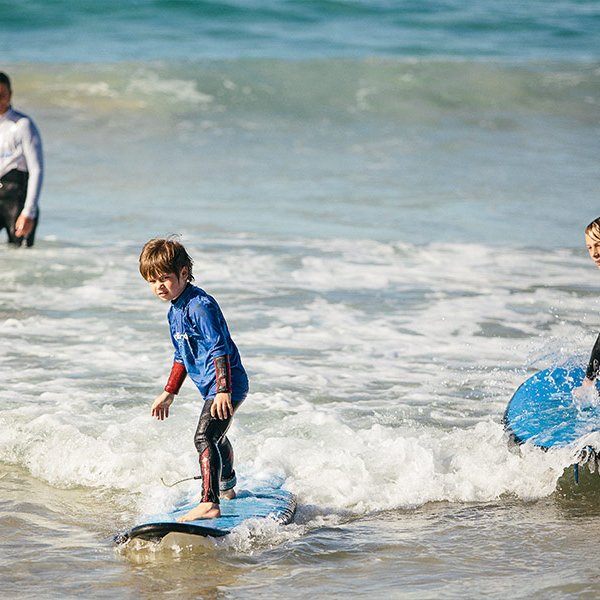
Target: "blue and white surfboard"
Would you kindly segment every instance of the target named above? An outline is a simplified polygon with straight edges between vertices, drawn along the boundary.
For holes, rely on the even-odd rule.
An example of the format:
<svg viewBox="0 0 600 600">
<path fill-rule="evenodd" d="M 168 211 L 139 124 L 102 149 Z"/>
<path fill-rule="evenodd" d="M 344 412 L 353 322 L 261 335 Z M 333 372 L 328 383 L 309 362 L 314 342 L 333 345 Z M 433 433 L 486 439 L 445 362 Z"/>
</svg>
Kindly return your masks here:
<svg viewBox="0 0 600 600">
<path fill-rule="evenodd" d="M 580 367 L 547 369 L 537 373 L 525 381 L 515 392 L 506 409 L 503 421 L 506 429 L 518 444 L 528 442 L 545 449 L 567 446 L 583 436 L 600 430 L 600 402 L 582 402 L 573 397 L 573 390 L 581 385 L 585 375 L 584 369 Z"/>
<path fill-rule="evenodd" d="M 170 533 L 180 533 L 201 536 L 221 537 L 230 533 L 233 529 L 249 519 L 265 519 L 270 518 L 282 524 L 290 523 L 294 516 L 296 508 L 296 500 L 294 495 L 287 491 L 277 488 L 262 488 L 254 491 L 240 490 L 235 499 L 222 501 L 221 506 L 222 513 L 220 517 L 212 519 L 202 519 L 180 523 L 177 518 L 187 513 L 196 505 L 197 501 L 179 506 L 172 511 L 151 516 L 143 519 L 129 530 L 115 536 L 115 543 L 120 544 L 136 538 L 144 540 L 158 541 Z"/>
</svg>

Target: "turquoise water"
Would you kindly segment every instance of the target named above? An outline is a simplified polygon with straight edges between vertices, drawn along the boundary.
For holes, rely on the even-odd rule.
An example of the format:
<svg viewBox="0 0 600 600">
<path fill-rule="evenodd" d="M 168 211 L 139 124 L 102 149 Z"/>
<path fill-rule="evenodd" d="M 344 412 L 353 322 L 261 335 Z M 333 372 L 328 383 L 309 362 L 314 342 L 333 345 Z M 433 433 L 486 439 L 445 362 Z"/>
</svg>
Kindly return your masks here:
<svg viewBox="0 0 600 600">
<path fill-rule="evenodd" d="M 595 597 L 600 565 L 591 551 L 598 537 L 597 481 L 576 489 L 562 474 L 573 452 L 511 451 L 500 422 L 510 395 L 529 374 L 574 356 L 584 364 L 598 329 L 600 279 L 583 246 L 583 227 L 598 215 L 600 106 L 599 5 L 595 2 L 533 2 L 517 6 L 492 2 L 250 2 L 0 2 L 0 67 L 13 77 L 15 106 L 32 115 L 43 134 L 47 167 L 38 242 L 29 252 L 0 247 L 0 378 L 0 456 L 1 590 L 8 598 L 143 598 L 171 594 L 184 598 L 332 598 Z M 231 430 L 242 488 L 276 480 L 299 498 L 295 524 L 251 523 L 221 541 L 204 540 L 195 546 L 112 548 L 111 537 L 143 516 L 168 509 L 194 486 L 170 490 L 159 483 L 197 474 L 193 437 L 200 396 L 186 383 L 167 422 L 154 423 L 147 414 L 168 373 L 171 357 L 164 306 L 152 296 L 137 271 L 138 250 L 150 236 L 181 233 L 194 259 L 197 282 L 220 301 L 250 374 L 252 391 Z"/>
<path fill-rule="evenodd" d="M 600 9 L 594 0 L 549 2 L 541 0 L 524 3 L 500 3 L 493 0 L 427 0 L 420 2 L 405 0 L 271 0 L 260 2 L 250 0 L 212 1 L 186 0 L 133 0 L 126 3 L 110 0 L 100 3 L 90 0 L 74 3 L 67 0 L 43 0 L 20 2 L 3 0 L 0 5 L 2 15 L 0 47 L 4 61 L 67 62 L 93 62 L 177 59 L 194 57 L 215 58 L 264 57 L 292 59 L 378 56 L 409 57 L 506 58 L 517 61 L 547 59 L 589 60 L 598 57 L 599 43 Z"/>
</svg>

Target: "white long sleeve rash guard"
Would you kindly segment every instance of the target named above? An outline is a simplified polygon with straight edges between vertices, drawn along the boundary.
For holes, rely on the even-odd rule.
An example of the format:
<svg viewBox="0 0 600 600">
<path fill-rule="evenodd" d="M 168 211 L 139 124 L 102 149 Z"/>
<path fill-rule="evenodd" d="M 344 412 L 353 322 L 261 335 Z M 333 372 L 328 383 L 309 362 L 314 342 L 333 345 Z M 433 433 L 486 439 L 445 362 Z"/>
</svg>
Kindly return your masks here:
<svg viewBox="0 0 600 600">
<path fill-rule="evenodd" d="M 15 169 L 29 173 L 28 181 L 27 194 L 22 214 L 29 218 L 33 219 L 37 216 L 39 200 L 43 178 L 43 158 L 41 137 L 34 123 L 28 116 L 10 108 L 7 112 L 0 116 L 0 178 Z"/>
</svg>

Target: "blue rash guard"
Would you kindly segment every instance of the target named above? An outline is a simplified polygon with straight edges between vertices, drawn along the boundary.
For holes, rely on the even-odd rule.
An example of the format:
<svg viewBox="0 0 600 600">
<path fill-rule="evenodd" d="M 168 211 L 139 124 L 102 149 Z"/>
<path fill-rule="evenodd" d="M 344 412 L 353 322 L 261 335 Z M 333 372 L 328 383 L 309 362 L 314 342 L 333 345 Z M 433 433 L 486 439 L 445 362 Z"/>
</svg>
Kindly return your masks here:
<svg viewBox="0 0 600 600">
<path fill-rule="evenodd" d="M 216 377 L 214 359 L 228 354 L 231 371 L 232 403 L 243 400 L 248 390 L 248 379 L 237 348 L 230 335 L 226 321 L 216 300 L 201 289 L 189 283 L 180 296 L 172 302 L 168 314 L 171 338 L 175 349 L 174 361 L 184 365 L 188 375 L 194 382 L 205 399 L 214 397 L 216 393 Z"/>
</svg>

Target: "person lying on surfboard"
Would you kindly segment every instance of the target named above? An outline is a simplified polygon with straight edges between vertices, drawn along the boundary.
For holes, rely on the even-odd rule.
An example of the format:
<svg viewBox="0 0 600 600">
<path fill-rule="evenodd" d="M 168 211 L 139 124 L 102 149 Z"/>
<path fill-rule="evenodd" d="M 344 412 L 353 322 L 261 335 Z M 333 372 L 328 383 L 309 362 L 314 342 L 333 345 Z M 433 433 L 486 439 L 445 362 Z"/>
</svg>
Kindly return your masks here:
<svg viewBox="0 0 600 600">
<path fill-rule="evenodd" d="M 580 387 L 574 390 L 574 396 L 581 397 L 591 394 L 597 396 L 594 383 L 600 372 L 600 333 L 592 350 L 585 377 Z M 585 243 L 590 256 L 599 269 L 600 267 L 600 217 L 590 223 L 585 230 Z"/>
<path fill-rule="evenodd" d="M 193 261 L 182 244 L 175 239 L 154 238 L 145 243 L 139 258 L 139 270 L 155 295 L 165 302 L 171 302 L 168 318 L 172 342 L 175 349 L 172 369 L 164 390 L 154 401 L 151 408 L 151 415 L 161 421 L 169 417 L 169 409 L 188 374 L 205 399 L 194 439 L 199 456 L 202 491 L 199 504 L 178 520 L 184 521 L 220 517 L 220 498 L 235 498 L 236 475 L 233 466 L 233 449 L 226 435 L 233 416 L 248 394 L 248 379 L 237 348 L 231 337 L 226 321 L 216 300 L 201 289 L 191 283 L 194 279 L 192 272 Z"/>
</svg>

